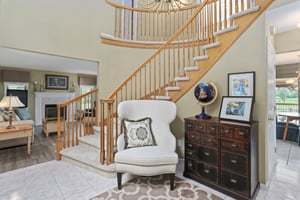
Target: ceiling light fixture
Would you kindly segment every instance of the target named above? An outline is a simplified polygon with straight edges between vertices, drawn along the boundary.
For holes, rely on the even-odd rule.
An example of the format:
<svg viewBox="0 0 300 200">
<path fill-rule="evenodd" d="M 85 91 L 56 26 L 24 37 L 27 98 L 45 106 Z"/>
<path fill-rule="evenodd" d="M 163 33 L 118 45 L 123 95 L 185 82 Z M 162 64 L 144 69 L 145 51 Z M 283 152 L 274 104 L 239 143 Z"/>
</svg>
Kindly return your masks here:
<svg viewBox="0 0 300 200">
<path fill-rule="evenodd" d="M 138 0 L 139 5 L 146 9 L 158 11 L 159 10 L 166 10 L 170 12 L 171 11 L 175 11 L 188 6 L 192 5 L 195 1 L 196 0 Z"/>
<path fill-rule="evenodd" d="M 300 22 L 298 24 L 297 22 L 297 26 L 296 24 L 297 28 L 300 28 Z"/>
</svg>

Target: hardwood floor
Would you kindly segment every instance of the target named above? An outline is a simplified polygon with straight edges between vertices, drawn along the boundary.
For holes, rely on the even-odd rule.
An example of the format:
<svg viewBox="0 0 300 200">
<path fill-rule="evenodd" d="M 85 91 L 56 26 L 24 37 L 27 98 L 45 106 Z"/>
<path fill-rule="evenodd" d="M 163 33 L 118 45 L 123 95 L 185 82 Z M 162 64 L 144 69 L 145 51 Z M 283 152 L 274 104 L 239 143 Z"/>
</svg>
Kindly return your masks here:
<svg viewBox="0 0 300 200">
<path fill-rule="evenodd" d="M 48 161 L 55 159 L 55 153 L 56 133 L 51 133 L 47 138 L 42 131 L 42 127 L 35 127 L 35 137 L 34 142 L 31 146 L 31 154 L 27 156 L 27 146 L 25 145 L 10 148 L 0 149 L 0 173 L 6 172 L 12 170 L 29 166 Z"/>
</svg>

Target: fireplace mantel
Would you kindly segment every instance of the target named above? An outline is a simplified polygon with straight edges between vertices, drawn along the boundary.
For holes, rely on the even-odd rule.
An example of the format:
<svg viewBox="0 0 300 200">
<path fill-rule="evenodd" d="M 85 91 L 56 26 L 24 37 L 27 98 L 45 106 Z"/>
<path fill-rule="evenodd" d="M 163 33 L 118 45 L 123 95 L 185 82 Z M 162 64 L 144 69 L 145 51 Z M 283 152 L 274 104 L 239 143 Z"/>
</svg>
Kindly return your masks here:
<svg viewBox="0 0 300 200">
<path fill-rule="evenodd" d="M 44 119 L 45 115 L 45 105 L 48 104 L 59 104 L 64 103 L 70 100 L 75 98 L 75 93 L 73 92 L 34 92 L 35 96 L 35 125 L 37 126 L 41 126 L 42 124 L 42 119 Z"/>
</svg>

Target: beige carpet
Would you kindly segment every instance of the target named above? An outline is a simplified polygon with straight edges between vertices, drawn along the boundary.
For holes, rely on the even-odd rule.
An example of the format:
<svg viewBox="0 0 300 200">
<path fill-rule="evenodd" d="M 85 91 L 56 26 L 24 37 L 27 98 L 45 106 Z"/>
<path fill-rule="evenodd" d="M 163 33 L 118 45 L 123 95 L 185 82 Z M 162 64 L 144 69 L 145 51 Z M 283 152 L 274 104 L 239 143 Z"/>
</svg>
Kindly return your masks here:
<svg viewBox="0 0 300 200">
<path fill-rule="evenodd" d="M 146 177 L 142 177 L 136 178 L 122 185 L 122 190 L 115 188 L 97 196 L 92 198 L 91 200 L 153 200 L 186 200 L 221 200 L 223 199 L 209 192 L 204 191 L 198 187 L 176 177 L 175 180 L 175 187 L 173 191 L 170 191 L 169 182 L 169 176 L 163 175 L 165 176 Z"/>
</svg>

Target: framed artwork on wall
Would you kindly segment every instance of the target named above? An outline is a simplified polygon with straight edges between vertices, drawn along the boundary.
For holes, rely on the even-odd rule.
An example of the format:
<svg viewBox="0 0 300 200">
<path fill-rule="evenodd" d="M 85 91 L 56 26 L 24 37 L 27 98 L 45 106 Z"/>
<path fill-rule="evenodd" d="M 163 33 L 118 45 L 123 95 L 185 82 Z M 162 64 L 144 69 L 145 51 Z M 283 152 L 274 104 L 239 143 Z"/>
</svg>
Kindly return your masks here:
<svg viewBox="0 0 300 200">
<path fill-rule="evenodd" d="M 245 122 L 250 122 L 252 119 L 252 117 L 253 97 L 233 97 L 223 96 L 220 110 L 219 117 L 221 119 L 238 121 Z"/>
<path fill-rule="evenodd" d="M 228 74 L 228 96 L 242 96 L 253 97 L 254 99 L 255 93 L 255 72 L 253 71 L 251 72 L 231 73 Z"/>
<path fill-rule="evenodd" d="M 49 74 L 45 75 L 45 77 L 46 89 L 63 90 L 68 90 L 68 82 L 69 84 L 68 76 L 54 75 L 47 75 Z"/>
</svg>

